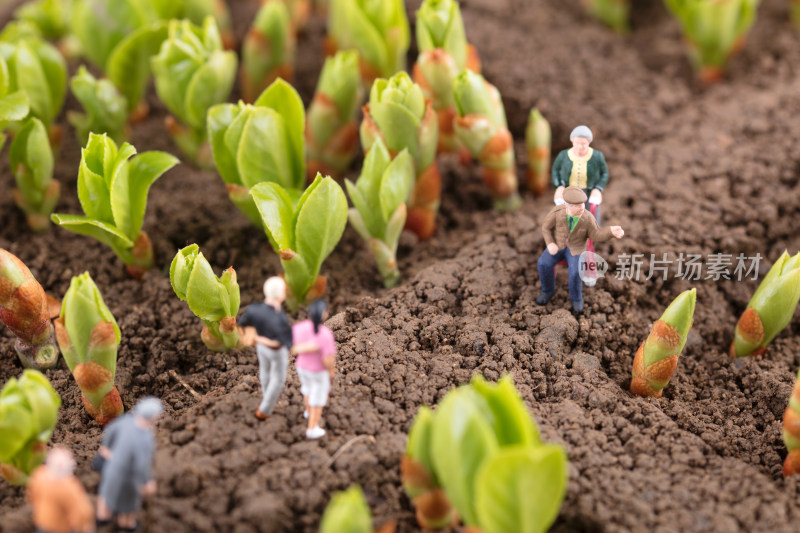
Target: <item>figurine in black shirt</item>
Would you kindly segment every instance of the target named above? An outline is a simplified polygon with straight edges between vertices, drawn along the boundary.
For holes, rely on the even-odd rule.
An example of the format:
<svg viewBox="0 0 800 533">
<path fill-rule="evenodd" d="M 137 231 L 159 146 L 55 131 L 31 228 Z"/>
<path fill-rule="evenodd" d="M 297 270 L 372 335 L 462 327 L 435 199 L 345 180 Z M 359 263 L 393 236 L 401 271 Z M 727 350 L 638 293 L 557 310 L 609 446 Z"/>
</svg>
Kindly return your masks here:
<svg viewBox="0 0 800 533">
<path fill-rule="evenodd" d="M 285 281 L 279 277 L 270 277 L 264 284 L 264 301 L 249 305 L 237 322 L 242 327 L 252 326 L 257 331 L 256 348 L 259 365 L 259 376 L 263 397 L 261 402 L 255 413 L 257 418 L 264 420 L 270 416 L 284 387 L 287 371 L 289 350 L 292 346 L 292 331 L 290 322 L 282 307 L 286 293 Z"/>
</svg>

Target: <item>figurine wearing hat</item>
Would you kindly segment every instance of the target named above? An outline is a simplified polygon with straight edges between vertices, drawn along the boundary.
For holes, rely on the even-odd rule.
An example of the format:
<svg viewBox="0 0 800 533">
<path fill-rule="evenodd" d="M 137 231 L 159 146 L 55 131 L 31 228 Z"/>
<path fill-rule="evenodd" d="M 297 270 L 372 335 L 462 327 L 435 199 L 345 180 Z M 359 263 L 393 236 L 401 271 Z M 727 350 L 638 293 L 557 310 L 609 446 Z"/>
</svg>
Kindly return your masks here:
<svg viewBox="0 0 800 533">
<path fill-rule="evenodd" d="M 554 268 L 559 261 L 566 261 L 568 265 L 569 289 L 573 310 L 580 313 L 583 309 L 582 284 L 579 270 L 580 266 L 579 257 L 586 249 L 587 238 L 599 242 L 610 240 L 612 237 L 623 238 L 624 232 L 620 226 L 598 227 L 595 217 L 584 207 L 587 197 L 582 188 L 571 186 L 564 189 L 563 198 L 566 204 L 554 206 L 542 223 L 542 232 L 547 247 L 538 260 L 538 270 L 542 286 L 541 292 L 536 301 L 538 305 L 545 305 L 555 293 L 555 279 Z"/>
</svg>

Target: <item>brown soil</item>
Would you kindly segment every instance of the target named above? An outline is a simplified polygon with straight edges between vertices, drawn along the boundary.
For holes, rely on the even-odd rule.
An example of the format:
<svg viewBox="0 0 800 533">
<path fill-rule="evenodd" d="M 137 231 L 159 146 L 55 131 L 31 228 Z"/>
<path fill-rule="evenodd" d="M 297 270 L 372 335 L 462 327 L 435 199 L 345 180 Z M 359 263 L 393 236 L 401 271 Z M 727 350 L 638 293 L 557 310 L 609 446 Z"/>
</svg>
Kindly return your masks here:
<svg viewBox="0 0 800 533">
<path fill-rule="evenodd" d="M 146 393 L 164 398 L 169 412 L 159 426 L 155 474 L 160 488 L 142 516 L 149 532 L 211 532 L 314 531 L 332 493 L 354 483 L 362 485 L 378 524 L 397 518 L 400 531 L 416 531 L 412 510 L 399 484 L 399 460 L 413 416 L 421 404 L 434 404 L 449 390 L 479 372 L 492 380 L 510 372 L 546 439 L 563 443 L 570 457 L 570 483 L 555 531 L 797 531 L 800 480 L 782 478 L 781 419 L 800 360 L 800 327 L 795 323 L 777 338 L 764 358 L 735 365 L 726 354 L 736 322 L 757 282 L 660 280 L 618 281 L 612 274 L 585 292 L 587 311 L 576 319 L 569 311 L 565 274 L 560 270 L 557 295 L 546 308 L 533 303 L 539 288 L 536 261 L 544 245 L 537 223 L 552 202 L 525 195 L 525 205 L 516 213 L 494 213 L 476 169 L 443 162 L 445 193 L 436 237 L 422 245 L 404 239 L 399 256 L 405 280 L 397 289 L 383 290 L 364 245 L 350 228 L 324 267 L 341 360 L 324 422 L 329 434 L 321 441 L 306 442 L 297 377 L 292 369 L 275 417 L 261 424 L 252 416 L 258 400 L 255 356 L 249 350 L 211 354 L 200 341 L 200 323 L 174 294 L 165 271 L 177 248 L 196 242 L 218 272 L 232 264 L 237 270 L 244 302 L 257 300 L 264 277 L 279 271 L 279 263 L 264 237 L 230 204 L 219 176 L 181 165 L 160 179 L 151 191 L 145 227 L 155 245 L 160 269 L 149 273 L 143 283 L 128 279 L 109 249 L 92 240 L 56 228 L 44 235 L 31 235 L 11 199 L 12 181 L 4 152 L 0 184 L 0 245 L 22 258 L 49 292 L 63 296 L 71 276 L 89 269 L 123 330 L 116 382 L 127 408 Z M 761 274 L 784 249 L 800 249 L 800 153 L 796 148 L 800 107 L 800 34 L 789 25 L 786 0 L 764 0 L 748 44 L 722 83 L 704 90 L 692 80 L 677 26 L 658 1 L 635 3 L 632 36 L 620 38 L 587 18 L 576 3 L 515 0 L 463 0 L 468 35 L 481 52 L 486 76 L 501 89 L 520 155 L 527 111 L 536 104 L 552 123 L 556 150 L 566 147 L 569 130 L 580 122 L 593 127 L 596 148 L 606 153 L 612 176 L 604 204 L 604 222 L 623 225 L 627 237 L 597 250 L 615 267 L 619 253 L 762 253 Z M 663 309 L 682 289 L 699 290 L 694 326 L 675 375 L 661 400 L 643 399 L 627 393 L 633 354 Z M 88 468 L 102 432 L 82 408 L 78 390 L 63 365 L 47 374 L 64 400 L 53 442 L 69 445 L 79 457 L 78 476 L 94 494 L 100 479 Z M 319 70 L 323 21 L 317 16 L 300 44 L 297 87 L 308 102 Z M 58 212 L 79 212 L 75 185 L 80 146 L 67 134 L 55 174 L 64 190 Z M 175 150 L 162 125 L 166 111 L 151 93 L 152 116 L 133 128 L 132 141 L 139 150 Z M 0 532 L 32 532 L 22 490 L 0 482 Z M 0 383 L 21 372 L 9 331 L 2 327 Z M 238 36 L 243 35 L 258 3 L 244 0 L 232 4 Z M 197 402 L 168 372 L 171 368 L 204 397 Z M 336 459 L 336 451 L 358 436 Z"/>
</svg>

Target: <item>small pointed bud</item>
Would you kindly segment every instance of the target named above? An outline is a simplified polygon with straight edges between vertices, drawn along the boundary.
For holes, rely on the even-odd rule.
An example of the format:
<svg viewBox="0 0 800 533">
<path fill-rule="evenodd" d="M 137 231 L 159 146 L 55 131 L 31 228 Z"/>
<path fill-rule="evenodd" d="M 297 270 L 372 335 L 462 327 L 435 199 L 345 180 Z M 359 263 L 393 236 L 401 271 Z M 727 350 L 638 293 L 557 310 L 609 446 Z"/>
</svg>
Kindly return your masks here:
<svg viewBox="0 0 800 533">
<path fill-rule="evenodd" d="M 550 180 L 551 141 L 552 137 L 550 125 L 538 109 L 534 108 L 530 112 L 528 124 L 526 130 L 526 144 L 528 160 L 527 187 L 538 196 L 545 191 Z"/>
<path fill-rule="evenodd" d="M 663 388 L 668 384 L 671 377 L 677 367 L 677 363 L 692 324 L 696 300 L 696 289 L 691 289 L 682 293 L 673 301 L 653 327 L 647 338 L 640 346 L 634 358 L 633 369 L 633 377 L 630 387 L 632 393 L 642 396 L 661 398 Z"/>
<path fill-rule="evenodd" d="M 796 474 L 800 469 L 800 372 L 799 372 L 790 397 L 789 404 L 784 412 L 783 423 L 783 439 L 788 452 L 783 468 L 783 473 L 786 477 Z"/>
</svg>

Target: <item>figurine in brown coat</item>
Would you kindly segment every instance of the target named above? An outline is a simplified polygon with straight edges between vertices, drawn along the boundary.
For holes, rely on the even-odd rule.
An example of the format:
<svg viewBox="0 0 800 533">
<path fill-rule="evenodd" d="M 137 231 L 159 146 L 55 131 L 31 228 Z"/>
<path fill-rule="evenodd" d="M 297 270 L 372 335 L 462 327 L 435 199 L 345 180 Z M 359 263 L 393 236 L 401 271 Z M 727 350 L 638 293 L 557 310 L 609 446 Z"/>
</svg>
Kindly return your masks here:
<svg viewBox="0 0 800 533">
<path fill-rule="evenodd" d="M 584 191 L 578 187 L 570 186 L 565 189 L 563 196 L 565 204 L 554 207 L 548 214 L 542 223 L 542 233 L 547 247 L 538 260 L 538 270 L 542 286 L 541 292 L 536 301 L 538 305 L 545 305 L 555 293 L 555 279 L 554 268 L 559 261 L 566 261 L 568 265 L 569 287 L 573 310 L 577 313 L 583 312 L 584 304 L 582 293 L 582 282 L 580 276 L 580 256 L 586 249 L 587 238 L 597 242 L 607 241 L 613 237 L 622 238 L 625 233 L 620 226 L 598 227 L 595 218 L 585 207 L 587 197 Z"/>
<path fill-rule="evenodd" d="M 33 512 L 33 521 L 38 533 L 93 533 L 95 529 L 95 520 L 92 505 L 82 485 L 73 474 L 75 463 L 71 451 L 62 447 L 55 447 L 48 453 L 45 464 L 35 469 L 29 480 L 27 488 L 27 497 Z"/>
</svg>

